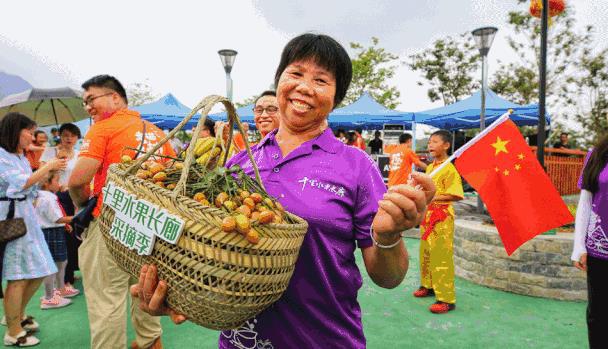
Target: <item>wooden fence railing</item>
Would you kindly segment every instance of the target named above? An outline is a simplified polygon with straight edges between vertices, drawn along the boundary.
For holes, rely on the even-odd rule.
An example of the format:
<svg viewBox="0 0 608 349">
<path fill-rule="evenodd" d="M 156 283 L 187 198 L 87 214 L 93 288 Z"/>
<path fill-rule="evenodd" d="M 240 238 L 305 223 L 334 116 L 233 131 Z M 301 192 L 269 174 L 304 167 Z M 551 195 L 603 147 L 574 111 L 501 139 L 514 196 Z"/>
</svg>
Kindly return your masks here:
<svg viewBox="0 0 608 349">
<path fill-rule="evenodd" d="M 583 168 L 586 151 L 565 149 L 545 148 L 545 168 L 553 184 L 561 195 L 570 195 L 579 193 L 578 184 L 578 180 Z M 385 152 L 390 152 L 396 145 L 385 146 Z M 418 155 L 425 158 L 428 153 L 419 151 Z M 534 153 L 536 153 L 536 147 L 531 147 Z"/>
<path fill-rule="evenodd" d="M 546 170 L 552 182 L 560 194 L 561 195 L 567 195 L 576 194 L 579 192 L 578 181 L 583 168 L 586 151 L 563 149 L 545 148 L 545 164 Z M 536 147 L 531 148 L 536 152 Z"/>
</svg>

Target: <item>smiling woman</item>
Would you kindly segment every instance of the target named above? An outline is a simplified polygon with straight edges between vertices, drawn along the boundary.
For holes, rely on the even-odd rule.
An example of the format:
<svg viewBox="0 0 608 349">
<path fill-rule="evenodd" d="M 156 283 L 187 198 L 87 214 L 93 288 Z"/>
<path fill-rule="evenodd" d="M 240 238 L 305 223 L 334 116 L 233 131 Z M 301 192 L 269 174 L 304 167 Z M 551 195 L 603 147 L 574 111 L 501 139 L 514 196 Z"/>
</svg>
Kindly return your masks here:
<svg viewBox="0 0 608 349">
<path fill-rule="evenodd" d="M 362 284 L 361 274 L 355 262 L 354 254 L 357 247 L 361 249 L 366 270 L 375 283 L 386 288 L 394 288 L 404 279 L 408 266 L 408 255 L 399 233 L 420 223 L 427 203 L 435 193 L 431 178 L 421 174 L 414 175 L 414 185 L 421 184 L 421 191 L 405 185 L 393 187 L 388 194 L 376 164 L 361 150 L 347 146 L 334 137 L 327 125 L 328 114 L 344 98 L 352 76 L 350 57 L 338 42 L 326 35 L 304 34 L 291 40 L 284 49 L 275 77 L 280 125 L 251 149 L 265 187 L 285 208 L 308 222 L 308 227 L 291 280 L 281 299 L 239 328 L 222 332 L 219 342 L 219 348 L 317 348 L 364 348 L 365 344 L 357 293 Z M 167 288 L 165 281 L 157 282 L 155 266 L 143 266 L 138 284 L 130 292 L 140 298 L 140 307 L 153 314 L 169 314 L 177 324 L 186 318 L 163 306 Z M 231 159 L 226 166 L 240 165 L 249 176 L 254 176 L 253 163 L 244 151 Z"/>
</svg>

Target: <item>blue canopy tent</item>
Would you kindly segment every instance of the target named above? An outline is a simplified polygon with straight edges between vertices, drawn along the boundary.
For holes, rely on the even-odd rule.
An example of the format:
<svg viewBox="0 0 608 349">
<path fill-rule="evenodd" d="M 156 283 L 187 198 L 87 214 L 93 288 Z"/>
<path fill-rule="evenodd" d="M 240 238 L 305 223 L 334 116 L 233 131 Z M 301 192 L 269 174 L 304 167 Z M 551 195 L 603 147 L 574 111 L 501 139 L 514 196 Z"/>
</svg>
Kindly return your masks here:
<svg viewBox="0 0 608 349">
<path fill-rule="evenodd" d="M 131 108 L 141 113 L 143 119 L 150 121 L 162 129 L 172 129 L 180 123 L 186 116 L 190 114 L 191 109 L 180 102 L 170 93 L 153 102 Z M 200 116 L 198 113 L 186 124 L 186 129 L 195 126 Z"/>
<path fill-rule="evenodd" d="M 469 97 L 463 100 L 441 107 L 415 113 L 414 118 L 416 122 L 448 130 L 469 129 L 479 128 L 480 122 L 481 91 L 478 91 Z M 489 125 L 510 109 L 514 110 L 510 117 L 518 126 L 533 126 L 538 124 L 538 105 L 534 104 L 524 106 L 516 104 L 502 98 L 492 91 L 488 89 L 486 92 L 486 102 L 485 125 Z M 550 118 L 547 114 L 547 124 L 550 124 Z"/>
<path fill-rule="evenodd" d="M 254 104 L 250 104 L 236 109 L 236 112 L 239 117 L 241 122 L 247 122 L 251 129 L 255 129 L 254 116 L 253 109 L 255 105 Z M 208 115 L 214 120 L 223 121 L 227 121 L 227 114 L 224 110 L 223 112 L 216 113 Z"/>
<path fill-rule="evenodd" d="M 362 94 L 358 100 L 344 107 L 336 109 L 329 114 L 328 120 L 330 127 L 356 128 L 371 129 L 381 129 L 384 124 L 399 124 L 404 125 L 406 129 L 411 129 L 412 122 L 414 117 L 414 113 L 408 112 L 402 112 L 389 109 L 379 103 L 366 92 Z"/>
</svg>

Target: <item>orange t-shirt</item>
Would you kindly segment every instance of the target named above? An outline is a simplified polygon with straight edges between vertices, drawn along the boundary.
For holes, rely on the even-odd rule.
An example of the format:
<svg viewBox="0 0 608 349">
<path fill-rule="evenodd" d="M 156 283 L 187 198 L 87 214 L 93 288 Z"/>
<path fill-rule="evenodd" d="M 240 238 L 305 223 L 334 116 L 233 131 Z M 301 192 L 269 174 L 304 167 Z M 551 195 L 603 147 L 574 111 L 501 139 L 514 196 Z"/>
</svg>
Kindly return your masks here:
<svg viewBox="0 0 608 349">
<path fill-rule="evenodd" d="M 165 137 L 164 132 L 150 122 L 142 120 L 138 112 L 125 109 L 116 112 L 110 117 L 93 124 L 85 136 L 78 157 L 88 157 L 101 161 L 102 165 L 94 176 L 93 187 L 93 194 L 99 197 L 97 205 L 93 213 L 94 218 L 99 215 L 102 203 L 101 192 L 105 183 L 108 169 L 111 164 L 121 162 L 121 155 L 128 155 L 134 158 L 136 151 L 124 148 L 128 147 L 138 149 L 142 143 L 143 123 L 146 123 L 144 143 L 141 151 L 147 151 L 151 149 L 161 140 Z M 175 156 L 175 152 L 168 141 L 158 150 L 162 155 Z"/>
<path fill-rule="evenodd" d="M 387 185 L 390 186 L 401 184 L 406 184 L 412 168 L 412 164 L 416 164 L 421 162 L 417 155 L 405 144 L 400 144 L 390 153 L 389 168 L 389 176 Z"/>
<path fill-rule="evenodd" d="M 25 152 L 25 155 L 28 160 L 33 171 L 37 170 L 40 166 L 40 159 L 44 151 L 43 150 L 37 151 L 29 151 L 29 150 Z"/>
<path fill-rule="evenodd" d="M 242 151 L 242 150 L 246 149 L 245 143 L 243 137 L 240 132 L 237 132 L 234 136 L 233 138 L 233 142 L 235 146 L 236 146 L 238 151 Z"/>
<path fill-rule="evenodd" d="M 357 134 L 356 139 L 354 145 L 356 147 L 360 148 L 360 149 L 365 151 L 366 147 L 365 141 L 361 135 Z"/>
</svg>

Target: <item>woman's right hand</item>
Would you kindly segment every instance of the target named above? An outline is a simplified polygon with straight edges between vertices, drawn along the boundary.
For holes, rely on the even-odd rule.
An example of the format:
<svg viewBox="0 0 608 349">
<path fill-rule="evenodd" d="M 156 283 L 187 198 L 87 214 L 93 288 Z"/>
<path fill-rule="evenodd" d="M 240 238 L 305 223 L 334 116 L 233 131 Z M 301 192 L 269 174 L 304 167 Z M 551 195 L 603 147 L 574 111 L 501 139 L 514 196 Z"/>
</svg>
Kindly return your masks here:
<svg viewBox="0 0 608 349">
<path fill-rule="evenodd" d="M 157 268 L 153 265 L 143 265 L 141 269 L 138 283 L 131 286 L 130 292 L 135 302 L 135 299 L 139 299 L 139 308 L 145 312 L 155 316 L 170 316 L 171 320 L 176 324 L 180 324 L 186 321 L 186 317 L 183 315 L 168 307 L 165 302 L 167 291 L 167 284 L 164 280 L 159 281 L 157 275 Z"/>
<path fill-rule="evenodd" d="M 64 170 L 67 166 L 67 160 L 65 159 L 61 159 L 55 158 L 46 162 L 45 166 L 48 166 L 50 170 Z"/>
<path fill-rule="evenodd" d="M 585 254 L 582 254 L 579 260 L 580 261 L 574 261 L 573 263 L 576 268 L 582 271 L 587 271 L 587 253 L 583 253 Z"/>
</svg>

